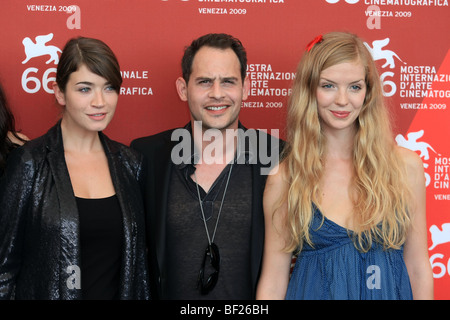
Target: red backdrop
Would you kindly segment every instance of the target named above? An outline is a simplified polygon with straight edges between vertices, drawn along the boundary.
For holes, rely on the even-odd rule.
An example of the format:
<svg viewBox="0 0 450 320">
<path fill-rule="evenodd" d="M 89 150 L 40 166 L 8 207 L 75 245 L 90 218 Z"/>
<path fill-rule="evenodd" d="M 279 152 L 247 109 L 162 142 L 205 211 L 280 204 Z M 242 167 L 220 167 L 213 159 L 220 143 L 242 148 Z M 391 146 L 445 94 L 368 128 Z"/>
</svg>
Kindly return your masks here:
<svg viewBox="0 0 450 320">
<path fill-rule="evenodd" d="M 423 159 L 427 180 L 427 212 L 429 232 L 429 253 L 435 279 L 435 298 L 449 300 L 450 266 L 450 201 L 449 182 L 450 142 L 449 135 L 450 61 L 449 46 L 450 14 L 448 0 L 174 0 L 100 0 L 94 1 L 80 0 L 68 1 L 16 0 L 3 2 L 0 7 L 1 37 L 3 43 L 0 50 L 0 80 L 6 91 L 19 128 L 32 139 L 45 133 L 59 118 L 59 110 L 51 93 L 51 86 L 60 51 L 68 39 L 80 35 L 99 38 L 106 42 L 118 56 L 124 78 L 123 86 L 116 115 L 106 132 L 112 138 L 127 144 L 133 139 L 185 124 L 189 118 L 187 106 L 179 100 L 175 90 L 175 80 L 180 74 L 180 60 L 185 46 L 198 36 L 211 32 L 225 32 L 240 38 L 247 50 L 249 76 L 252 81 L 252 91 L 241 112 L 241 120 L 248 127 L 280 130 L 280 135 L 284 138 L 284 123 L 289 89 L 298 62 L 307 43 L 319 34 L 337 30 L 354 32 L 362 37 L 373 51 L 395 119 L 398 144 L 417 151 Z"/>
</svg>

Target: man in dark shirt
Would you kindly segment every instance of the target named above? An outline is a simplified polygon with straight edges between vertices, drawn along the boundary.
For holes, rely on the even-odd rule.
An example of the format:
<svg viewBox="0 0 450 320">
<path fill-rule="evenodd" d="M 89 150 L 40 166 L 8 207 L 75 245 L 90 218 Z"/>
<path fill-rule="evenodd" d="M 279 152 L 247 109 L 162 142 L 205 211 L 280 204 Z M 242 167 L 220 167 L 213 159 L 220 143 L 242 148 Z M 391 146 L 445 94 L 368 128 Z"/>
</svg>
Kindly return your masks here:
<svg viewBox="0 0 450 320">
<path fill-rule="evenodd" d="M 184 127 L 170 130 L 155 135 L 134 140 L 131 146 L 147 156 L 148 170 L 145 191 L 147 218 L 147 235 L 152 292 L 152 297 L 162 299 L 254 299 L 261 264 L 264 238 L 264 221 L 262 205 L 262 198 L 266 177 L 272 167 L 278 163 L 281 141 L 277 138 L 258 130 L 248 130 L 238 121 L 242 101 L 247 99 L 250 86 L 246 73 L 247 61 L 245 49 L 239 40 L 227 34 L 208 34 L 193 41 L 185 51 L 182 61 L 182 77 L 177 79 L 176 86 L 180 99 L 188 103 L 192 121 Z"/>
</svg>

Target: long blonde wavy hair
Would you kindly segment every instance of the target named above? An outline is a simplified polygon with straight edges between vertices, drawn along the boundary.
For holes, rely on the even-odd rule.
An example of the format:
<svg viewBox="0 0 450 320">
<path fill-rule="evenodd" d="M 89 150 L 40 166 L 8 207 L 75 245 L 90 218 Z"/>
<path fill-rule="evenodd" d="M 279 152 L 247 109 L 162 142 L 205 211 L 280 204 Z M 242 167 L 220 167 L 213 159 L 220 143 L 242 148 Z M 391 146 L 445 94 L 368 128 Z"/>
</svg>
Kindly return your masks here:
<svg viewBox="0 0 450 320">
<path fill-rule="evenodd" d="M 355 175 L 350 192 L 352 196 L 357 227 L 353 234 L 355 246 L 362 251 L 367 251 L 375 241 L 382 244 L 385 249 L 390 248 L 398 249 L 405 242 L 406 232 L 410 224 L 408 206 L 410 197 L 406 181 L 405 166 L 397 153 L 392 131 L 390 117 L 382 92 L 382 88 L 378 72 L 370 53 L 360 38 L 353 34 L 341 32 L 333 32 L 323 36 L 322 41 L 314 45 L 310 51 L 305 52 L 298 66 L 288 106 L 287 123 L 287 145 L 283 157 L 289 188 L 282 200 L 288 203 L 286 226 L 289 233 L 286 250 L 290 252 L 301 249 L 305 240 L 313 247 L 309 230 L 313 215 L 312 203 L 316 204 L 320 209 L 321 197 L 320 184 L 324 168 L 324 156 L 327 145 L 322 130 L 317 108 L 316 92 L 322 70 L 339 63 L 361 61 L 366 71 L 365 83 L 367 87 L 365 100 L 356 124 L 357 128 L 353 146 L 353 162 Z"/>
</svg>

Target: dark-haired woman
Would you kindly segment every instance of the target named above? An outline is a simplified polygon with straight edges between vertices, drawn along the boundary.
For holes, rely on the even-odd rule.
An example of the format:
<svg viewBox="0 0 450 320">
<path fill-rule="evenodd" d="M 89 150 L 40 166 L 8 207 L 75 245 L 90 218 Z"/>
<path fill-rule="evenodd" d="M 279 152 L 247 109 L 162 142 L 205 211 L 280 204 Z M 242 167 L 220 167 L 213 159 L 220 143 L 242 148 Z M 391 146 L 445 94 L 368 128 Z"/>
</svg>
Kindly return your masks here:
<svg viewBox="0 0 450 320">
<path fill-rule="evenodd" d="M 8 158 L 8 168 L 0 185 L 0 204 L 2 208 L 0 218 L 0 297 L 6 299 L 105 299 L 149 299 L 147 273 L 141 183 L 143 176 L 142 156 L 124 145 L 111 140 L 102 133 L 114 116 L 122 80 L 118 62 L 114 54 L 106 44 L 99 40 L 88 38 L 77 38 L 69 41 L 62 52 L 53 89 L 58 102 L 63 108 L 62 119 L 44 135 L 13 151 Z"/>
<path fill-rule="evenodd" d="M 0 85 L 0 152 L 0 177 L 5 169 L 7 156 L 15 147 L 22 145 L 22 144 L 29 139 L 21 133 L 16 132 L 15 127 L 15 119 L 8 105 L 5 93 L 2 87 Z"/>
</svg>

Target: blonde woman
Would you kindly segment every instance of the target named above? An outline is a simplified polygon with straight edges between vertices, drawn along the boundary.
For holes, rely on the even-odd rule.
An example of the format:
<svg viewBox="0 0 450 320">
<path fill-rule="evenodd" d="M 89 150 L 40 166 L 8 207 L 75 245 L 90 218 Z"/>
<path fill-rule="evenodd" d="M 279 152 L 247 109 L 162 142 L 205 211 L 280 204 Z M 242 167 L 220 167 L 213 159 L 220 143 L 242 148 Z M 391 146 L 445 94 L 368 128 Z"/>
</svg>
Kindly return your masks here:
<svg viewBox="0 0 450 320">
<path fill-rule="evenodd" d="M 266 235 L 262 273 L 257 290 L 257 299 L 433 299 L 432 270 L 428 259 L 425 205 L 425 186 L 423 165 L 417 154 L 397 146 L 394 141 L 387 109 L 384 103 L 379 76 L 372 58 L 362 42 L 357 36 L 347 33 L 334 32 L 316 38 L 308 47 L 299 64 L 287 115 L 287 147 L 284 158 L 276 174 L 269 176 L 264 195 Z M 290 275 L 292 253 L 298 254 L 294 269 Z"/>
</svg>

